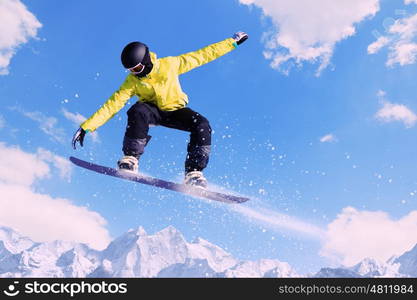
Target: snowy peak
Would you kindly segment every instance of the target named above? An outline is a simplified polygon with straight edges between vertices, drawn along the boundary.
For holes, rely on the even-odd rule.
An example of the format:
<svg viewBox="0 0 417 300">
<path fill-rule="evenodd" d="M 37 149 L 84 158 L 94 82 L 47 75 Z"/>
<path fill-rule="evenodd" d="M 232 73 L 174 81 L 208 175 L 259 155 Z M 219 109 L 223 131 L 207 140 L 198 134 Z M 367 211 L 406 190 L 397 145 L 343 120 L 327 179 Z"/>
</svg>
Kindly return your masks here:
<svg viewBox="0 0 417 300">
<path fill-rule="evenodd" d="M 94 272 L 95 276 L 130 277 L 155 277 L 161 269 L 165 268 L 172 264 L 177 263 L 184 262 L 188 254 L 185 240 L 181 233 L 174 227 L 170 226 L 152 235 L 148 235 L 142 227 L 136 230 L 131 230 L 115 240 L 103 251 L 102 260 L 102 265 Z"/>
<path fill-rule="evenodd" d="M 394 258 L 394 263 L 399 264 L 399 272 L 408 276 L 413 277 L 417 277 L 417 243 L 412 249 L 406 252 L 402 255 L 395 259 Z"/>
<path fill-rule="evenodd" d="M 79 244 L 73 248 L 63 253 L 56 261 L 56 265 L 61 268 L 64 277 L 86 277 L 86 275 L 92 272 L 97 268 L 100 261 L 100 252 L 95 250 L 90 249 L 87 245 L 83 244 Z"/>
<path fill-rule="evenodd" d="M 171 245 L 181 245 L 186 244 L 186 241 L 184 237 L 181 232 L 179 232 L 176 228 L 172 226 L 169 226 L 164 229 L 160 231 L 153 236 L 154 239 L 159 239 L 164 241 Z"/>
<path fill-rule="evenodd" d="M 356 265 L 349 269 L 363 277 L 395 277 L 399 275 L 397 270 L 398 268 L 394 265 L 387 263 L 381 262 L 371 258 L 366 258 Z"/>
<path fill-rule="evenodd" d="M 203 247 L 212 248 L 214 249 L 223 251 L 225 253 L 223 249 L 215 245 L 204 239 L 200 237 L 198 237 L 190 244 L 193 244 L 198 245 Z"/>
<path fill-rule="evenodd" d="M 201 238 L 197 238 L 192 243 L 188 244 L 189 253 L 192 258 L 197 259 L 206 259 L 210 267 L 216 272 L 222 272 L 227 269 L 237 264 L 237 260 L 233 258 L 231 254 L 227 253 L 226 251 L 219 247 Z"/>
<path fill-rule="evenodd" d="M 321 268 L 319 272 L 318 272 L 314 275 L 311 277 L 320 278 L 354 278 L 361 277 L 359 274 L 347 268 L 339 267 L 341 268 Z"/>
<path fill-rule="evenodd" d="M 399 273 L 398 268 L 398 264 L 394 264 L 390 262 L 382 262 L 372 258 L 366 258 L 357 264 L 351 267 L 327 268 L 323 268 L 313 277 L 403 277 L 404 275 Z"/>
<path fill-rule="evenodd" d="M 191 278 L 195 277 L 196 278 L 201 278 L 216 277 L 216 272 L 212 269 L 208 263 L 207 259 L 193 259 L 187 258 L 184 263 L 179 263 L 171 265 L 167 268 L 163 269 L 158 273 L 157 277 L 176 278 L 180 277 Z"/>
<path fill-rule="evenodd" d="M 152 235 L 147 235 L 143 229 L 131 230 L 115 240 L 104 250 L 102 258 L 102 265 L 94 272 L 95 276 L 111 276 L 124 277 L 128 276 L 143 277 L 156 277 L 163 270 L 162 276 L 167 276 L 171 270 L 177 274 L 190 274 L 188 268 L 193 268 L 197 273 L 196 268 L 201 265 L 203 260 L 207 268 L 199 273 L 198 274 L 221 272 L 237 263 L 233 257 L 218 246 L 212 244 L 205 240 L 200 238 L 192 243 L 187 242 L 181 232 L 171 225 Z"/>
<path fill-rule="evenodd" d="M 247 261 L 241 262 L 229 269 L 224 272 L 223 275 L 225 277 L 252 277 L 256 278 L 261 277 L 298 277 L 295 271 L 291 268 L 289 264 L 282 262 L 278 260 L 262 259 L 258 261 Z"/>
<path fill-rule="evenodd" d="M 0 277 L 246 277 L 300 277 L 288 263 L 273 259 L 262 259 L 255 261 L 240 261 L 220 247 L 202 238 L 198 238 L 191 242 L 187 242 L 183 235 L 175 228 L 170 226 L 154 234 L 147 234 L 143 227 L 132 229 L 113 240 L 104 251 L 99 251 L 89 248 L 87 244 L 59 241 L 37 243 L 21 235 L 12 229 L 5 227 L 0 227 Z M 417 244 L 413 249 L 396 258 L 383 263 L 371 258 L 365 259 L 352 267 L 328 268 L 323 268 L 313 277 L 384 277 L 417 276 Z"/>
<path fill-rule="evenodd" d="M 3 247 L 12 253 L 18 253 L 25 249 L 30 248 L 34 243 L 33 241 L 26 237 L 24 237 L 16 231 L 11 228 L 3 226 L 0 226 L 0 239 L 3 243 Z"/>
<path fill-rule="evenodd" d="M 169 226 L 154 234 L 147 234 L 143 227 L 132 229 L 112 241 L 105 250 L 101 251 L 94 250 L 83 244 L 58 241 L 42 243 L 36 243 L 19 235 L 9 228 L 2 229 L 0 237 L 0 277 L 236 277 L 291 276 L 295 273 L 288 264 L 272 260 L 263 260 L 256 262 L 246 262 L 238 261 L 222 248 L 199 237 L 191 243 L 187 242 L 183 235 L 174 226 Z"/>
<path fill-rule="evenodd" d="M 127 233 L 136 234 L 138 236 L 143 236 L 148 234 L 146 233 L 145 229 L 141 226 L 136 229 L 129 229 Z"/>
</svg>

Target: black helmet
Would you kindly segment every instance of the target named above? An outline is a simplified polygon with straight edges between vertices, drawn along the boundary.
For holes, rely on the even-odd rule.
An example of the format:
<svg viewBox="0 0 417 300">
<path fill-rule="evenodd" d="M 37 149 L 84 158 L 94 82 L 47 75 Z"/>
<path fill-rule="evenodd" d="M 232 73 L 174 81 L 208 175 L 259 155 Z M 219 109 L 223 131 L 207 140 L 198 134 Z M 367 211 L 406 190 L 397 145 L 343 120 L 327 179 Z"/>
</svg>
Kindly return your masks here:
<svg viewBox="0 0 417 300">
<path fill-rule="evenodd" d="M 149 52 L 148 47 L 144 44 L 140 42 L 134 41 L 136 42 L 132 42 L 125 46 L 121 54 L 121 59 L 123 66 L 127 69 L 132 68 L 136 66 L 140 63 L 143 63 L 145 56 L 149 56 Z"/>
</svg>

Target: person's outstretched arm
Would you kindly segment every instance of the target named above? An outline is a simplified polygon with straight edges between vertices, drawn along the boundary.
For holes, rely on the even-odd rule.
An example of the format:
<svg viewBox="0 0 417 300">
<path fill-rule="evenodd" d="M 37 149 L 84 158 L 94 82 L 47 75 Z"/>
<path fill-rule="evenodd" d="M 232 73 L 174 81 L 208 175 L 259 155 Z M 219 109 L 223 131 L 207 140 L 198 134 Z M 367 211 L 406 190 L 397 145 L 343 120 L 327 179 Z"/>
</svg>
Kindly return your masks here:
<svg viewBox="0 0 417 300">
<path fill-rule="evenodd" d="M 187 53 L 176 57 L 178 60 L 179 66 L 178 70 L 179 74 L 182 74 L 216 59 L 226 54 L 234 49 L 248 38 L 247 34 L 243 32 L 239 32 L 234 34 L 232 38 L 226 39 L 220 42 L 215 43 L 205 47 L 199 50 Z"/>
<path fill-rule="evenodd" d="M 130 75 L 126 80 L 120 87 L 91 117 L 81 124 L 81 128 L 87 131 L 95 131 L 99 127 L 106 123 L 109 120 L 118 112 L 124 107 L 127 102 L 134 94 L 134 84 L 131 80 Z"/>
<path fill-rule="evenodd" d="M 128 76 L 124 83 L 120 87 L 95 113 L 84 122 L 80 126 L 80 127 L 74 135 L 72 142 L 72 146 L 75 150 L 77 142 L 83 147 L 84 138 L 87 132 L 91 132 L 96 130 L 96 129 L 104 124 L 114 116 L 118 112 L 123 108 L 126 103 L 134 94 L 134 85 L 131 79 L 131 76 Z"/>
</svg>

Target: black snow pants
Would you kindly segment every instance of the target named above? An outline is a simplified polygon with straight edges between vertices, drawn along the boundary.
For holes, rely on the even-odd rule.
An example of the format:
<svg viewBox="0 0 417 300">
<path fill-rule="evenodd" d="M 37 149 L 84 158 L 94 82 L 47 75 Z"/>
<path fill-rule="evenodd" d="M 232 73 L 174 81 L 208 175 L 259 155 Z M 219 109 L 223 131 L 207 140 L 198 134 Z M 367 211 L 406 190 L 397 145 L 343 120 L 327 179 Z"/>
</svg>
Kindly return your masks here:
<svg viewBox="0 0 417 300">
<path fill-rule="evenodd" d="M 123 143 L 123 151 L 125 155 L 130 155 L 139 158 L 144 151 L 144 148 L 150 139 L 148 133 L 150 125 L 157 125 L 190 132 L 190 139 L 187 149 L 187 155 L 185 163 L 185 172 L 196 171 L 201 171 L 207 166 L 209 159 L 211 144 L 211 134 L 212 130 L 208 121 L 205 117 L 198 113 L 187 107 L 172 111 L 162 111 L 152 104 L 140 102 L 136 102 L 127 112 L 128 118 L 128 122 Z"/>
</svg>

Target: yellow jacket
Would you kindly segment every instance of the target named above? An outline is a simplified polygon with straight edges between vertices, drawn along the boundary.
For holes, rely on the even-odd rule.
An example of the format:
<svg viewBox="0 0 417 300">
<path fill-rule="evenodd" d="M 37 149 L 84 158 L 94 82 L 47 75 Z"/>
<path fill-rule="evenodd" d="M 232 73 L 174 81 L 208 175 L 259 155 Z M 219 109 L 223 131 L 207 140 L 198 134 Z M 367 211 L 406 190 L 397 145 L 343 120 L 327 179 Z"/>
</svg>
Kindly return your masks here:
<svg viewBox="0 0 417 300">
<path fill-rule="evenodd" d="M 229 38 L 219 42 L 208 46 L 199 50 L 174 57 L 172 56 L 157 59 L 156 54 L 152 52 L 150 53 L 153 66 L 152 71 L 145 77 L 139 78 L 130 73 L 117 91 L 89 118 L 80 126 L 87 131 L 94 131 L 105 123 L 121 110 L 130 98 L 135 95 L 139 97 L 139 101 L 151 103 L 157 106 L 160 110 L 167 111 L 173 111 L 185 107 L 188 102 L 188 98 L 181 88 L 178 77 L 182 74 L 211 61 L 233 50 L 236 46 L 235 39 Z"/>
</svg>

